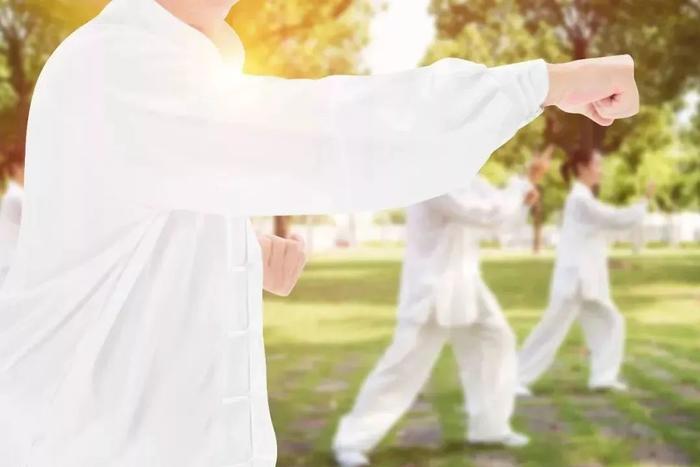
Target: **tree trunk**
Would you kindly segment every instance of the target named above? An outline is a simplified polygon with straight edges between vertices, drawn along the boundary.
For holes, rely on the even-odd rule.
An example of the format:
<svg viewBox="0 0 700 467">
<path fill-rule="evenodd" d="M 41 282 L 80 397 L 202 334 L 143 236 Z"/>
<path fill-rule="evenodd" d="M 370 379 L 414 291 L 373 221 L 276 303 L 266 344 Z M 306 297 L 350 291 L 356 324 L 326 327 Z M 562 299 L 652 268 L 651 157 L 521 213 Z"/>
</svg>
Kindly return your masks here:
<svg viewBox="0 0 700 467">
<path fill-rule="evenodd" d="M 17 100 L 12 113 L 14 117 L 10 136 L 2 144 L 2 150 L 8 159 L 0 171 L 0 176 L 7 176 L 17 166 L 22 167 L 24 166 L 27 123 L 32 91 L 32 86 L 26 75 L 24 61 L 24 44 L 17 38 L 10 36 L 3 36 L 6 43 L 6 58 L 9 75 L 8 81 L 14 92 Z"/>
<path fill-rule="evenodd" d="M 531 209 L 531 212 L 533 220 L 533 253 L 537 254 L 541 251 L 542 245 L 543 212 L 541 202 L 538 201 Z"/>
<path fill-rule="evenodd" d="M 290 234 L 291 216 L 278 216 L 274 218 L 274 235 L 285 238 L 288 238 L 289 234 Z"/>
</svg>

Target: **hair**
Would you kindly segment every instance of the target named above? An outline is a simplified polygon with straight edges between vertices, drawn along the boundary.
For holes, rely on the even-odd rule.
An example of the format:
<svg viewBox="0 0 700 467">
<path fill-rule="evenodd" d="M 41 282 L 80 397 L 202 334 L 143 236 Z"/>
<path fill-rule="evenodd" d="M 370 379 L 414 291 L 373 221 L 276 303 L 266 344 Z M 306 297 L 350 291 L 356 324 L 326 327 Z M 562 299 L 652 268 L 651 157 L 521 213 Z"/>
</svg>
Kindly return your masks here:
<svg viewBox="0 0 700 467">
<path fill-rule="evenodd" d="M 593 150 L 586 150 L 581 148 L 577 148 L 572 152 L 568 154 L 566 160 L 561 164 L 560 171 L 563 179 L 567 185 L 571 183 L 571 178 L 579 175 L 578 170 L 580 166 L 587 166 L 592 161 L 595 151 Z"/>
</svg>

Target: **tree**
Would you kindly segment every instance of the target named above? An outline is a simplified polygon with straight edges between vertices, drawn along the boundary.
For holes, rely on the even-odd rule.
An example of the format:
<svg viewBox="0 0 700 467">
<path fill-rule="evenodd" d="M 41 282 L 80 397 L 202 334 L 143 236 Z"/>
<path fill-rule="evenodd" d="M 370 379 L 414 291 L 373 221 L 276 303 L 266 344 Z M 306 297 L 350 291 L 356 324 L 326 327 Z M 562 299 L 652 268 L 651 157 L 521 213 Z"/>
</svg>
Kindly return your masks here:
<svg viewBox="0 0 700 467">
<path fill-rule="evenodd" d="M 674 125 L 675 118 L 671 106 L 644 106 L 633 125 L 626 122 L 610 132 L 609 138 L 621 137 L 612 158 L 609 158 L 605 167 L 605 175 L 601 188 L 601 196 L 611 201 L 620 203 L 644 193 L 647 184 L 653 181 L 657 188 L 655 199 L 658 207 L 667 211 L 678 207 L 671 190 L 674 179 L 674 173 L 678 163 L 678 135 Z"/>
<path fill-rule="evenodd" d="M 533 32 L 528 29 L 527 23 L 521 14 L 516 0 L 505 0 L 492 5 L 490 11 L 472 11 L 465 5 L 449 2 L 433 2 L 431 10 L 436 16 L 437 38 L 428 51 L 425 61 L 429 63 L 446 56 L 456 56 L 492 66 L 540 57 L 547 57 L 552 61 L 566 61 L 566 53 L 562 50 L 553 29 L 541 28 Z M 524 128 L 498 152 L 496 157 L 492 157 L 481 172 L 495 182 L 504 182 L 511 170 L 523 166 L 536 152 L 540 152 L 549 142 L 547 137 L 559 123 L 554 113 L 546 112 L 545 117 Z M 555 195 L 543 196 L 541 203 L 532 209 L 534 236 L 533 246 L 537 251 L 540 247 L 541 229 L 544 221 L 554 205 L 561 202 L 564 184 L 555 176 L 548 175 L 542 187 L 557 187 L 546 192 Z"/>
<path fill-rule="evenodd" d="M 700 210 L 700 103 L 696 112 L 688 128 L 683 129 L 681 136 L 678 164 L 669 190 L 671 199 L 678 205 L 696 210 Z"/>
<path fill-rule="evenodd" d="M 57 24 L 61 9 L 59 4 L 49 7 L 39 0 L 0 0 L 0 69 L 2 70 L 0 78 L 0 181 L 7 177 L 12 167 L 24 165 L 26 125 L 31 97 L 36 79 L 41 68 L 49 53 L 57 43 L 60 33 Z"/>
<path fill-rule="evenodd" d="M 650 158 L 640 156 L 640 152 L 663 154 L 671 142 L 664 135 L 672 124 L 668 118 L 661 118 L 677 106 L 678 97 L 687 89 L 698 84 L 700 76 L 700 63 L 692 57 L 700 40 L 700 4 L 695 0 L 680 0 L 637 2 L 630 0 L 472 0 L 465 2 L 458 0 L 432 0 L 431 11 L 435 16 L 438 37 L 427 58 L 427 62 L 449 55 L 458 56 L 492 65 L 541 57 L 551 62 L 630 52 L 635 58 L 639 71 L 637 78 L 645 106 L 642 117 L 616 123 L 609 131 L 580 116 L 570 115 L 547 109 L 542 123 L 529 127 L 498 152 L 497 159 L 504 168 L 512 168 L 537 147 L 553 142 L 566 154 L 579 147 L 589 150 L 598 149 L 607 154 L 626 159 L 626 165 L 619 165 L 637 175 L 641 160 L 649 162 Z M 554 206 L 560 206 L 563 186 L 550 176 L 542 200 L 542 211 L 546 216 Z M 659 135 L 647 138 L 654 146 L 644 148 L 624 143 L 629 135 L 644 136 L 650 131 L 659 131 Z M 658 113 L 654 107 L 664 105 L 662 112 Z M 632 190 L 617 193 L 631 196 Z M 663 162 L 662 157 L 656 156 L 657 162 Z"/>
</svg>

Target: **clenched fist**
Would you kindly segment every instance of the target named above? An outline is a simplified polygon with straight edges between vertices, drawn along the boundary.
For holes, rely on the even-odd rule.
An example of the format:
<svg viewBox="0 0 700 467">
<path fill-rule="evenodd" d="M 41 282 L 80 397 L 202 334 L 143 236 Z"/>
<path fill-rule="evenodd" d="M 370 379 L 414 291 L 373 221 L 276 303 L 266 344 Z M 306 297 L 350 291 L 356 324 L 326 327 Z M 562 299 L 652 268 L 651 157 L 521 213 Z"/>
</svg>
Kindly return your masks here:
<svg viewBox="0 0 700 467">
<path fill-rule="evenodd" d="M 629 117 L 639 112 L 639 95 L 634 76 L 634 60 L 628 55 L 606 57 L 579 60 L 561 64 L 549 65 L 550 88 L 544 105 L 555 105 L 565 112 L 583 114 L 600 125 L 610 126 L 616 119 Z"/>
<path fill-rule="evenodd" d="M 281 296 L 288 296 L 296 284 L 306 263 L 305 243 L 302 237 L 294 234 L 288 239 L 272 235 L 259 235 L 258 240 L 262 250 L 263 268 L 263 288 L 270 293 Z"/>
</svg>

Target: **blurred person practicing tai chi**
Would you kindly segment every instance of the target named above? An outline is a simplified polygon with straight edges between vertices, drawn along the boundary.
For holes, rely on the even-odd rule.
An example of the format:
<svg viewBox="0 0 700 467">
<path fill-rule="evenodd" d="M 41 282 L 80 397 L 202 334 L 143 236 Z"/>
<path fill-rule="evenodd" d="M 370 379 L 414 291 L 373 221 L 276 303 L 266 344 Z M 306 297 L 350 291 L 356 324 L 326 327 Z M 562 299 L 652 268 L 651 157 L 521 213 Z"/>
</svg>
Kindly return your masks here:
<svg viewBox="0 0 700 467">
<path fill-rule="evenodd" d="M 599 201 L 596 196 L 602 173 L 602 155 L 596 151 L 589 152 L 578 150 L 563 164 L 562 174 L 567 182 L 573 174 L 575 178 L 564 207 L 563 222 L 550 289 L 549 305 L 541 320 L 527 338 L 519 355 L 519 395 L 530 395 L 530 387 L 551 365 L 558 350 L 576 319 L 580 321 L 590 354 L 590 372 L 588 386 L 592 389 L 626 390 L 626 385 L 618 379 L 624 354 L 625 325 L 623 316 L 617 309 L 610 296 L 606 232 L 617 229 L 629 229 L 641 223 L 647 210 L 647 199 L 643 200 L 628 207 L 618 208 Z M 648 186 L 646 199 L 653 194 L 653 186 Z"/>
<path fill-rule="evenodd" d="M 19 230 L 22 212 L 23 191 L 23 186 L 24 170 L 19 166 L 14 166 L 7 184 L 5 192 L 0 199 L 0 288 L 9 269 L 15 251 Z"/>
<path fill-rule="evenodd" d="M 407 410 L 426 381 L 445 343 L 451 343 L 458 363 L 469 421 L 468 439 L 472 442 L 521 446 L 527 444 L 528 437 L 512 431 L 510 421 L 514 405 L 516 382 L 516 342 L 515 337 L 496 299 L 482 279 L 479 258 L 479 242 L 488 231 L 511 229 L 525 223 L 528 210 L 538 199 L 537 185 L 549 166 L 549 158 L 539 157 L 530 164 L 530 180 L 514 176 L 505 189 L 497 189 L 479 176 L 468 187 L 412 206 L 407 209 L 406 235 L 407 241 L 401 281 L 397 326 L 393 341 L 362 387 L 351 412 L 341 419 L 334 443 L 336 458 L 340 466 L 368 465 L 367 454 Z"/>
<path fill-rule="evenodd" d="M 28 121 L 25 204 L 15 257 L 0 294 L 0 458 L 4 465 L 42 467 L 110 466 L 115 467 L 274 466 L 277 447 L 268 407 L 262 325 L 262 288 L 286 295 L 304 263 L 299 241 L 255 236 L 247 217 L 257 215 L 318 214 L 378 209 L 415 203 L 457 188 L 477 172 L 489 155 L 549 105 L 587 116 L 603 125 L 636 113 L 639 105 L 632 58 L 621 56 L 550 65 L 541 60 L 494 68 L 452 58 L 421 69 L 379 76 L 339 76 L 314 81 L 243 75 L 244 48 L 225 20 L 235 0 L 114 0 L 93 20 L 69 36 L 49 58 L 37 81 Z"/>
</svg>

